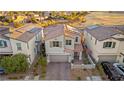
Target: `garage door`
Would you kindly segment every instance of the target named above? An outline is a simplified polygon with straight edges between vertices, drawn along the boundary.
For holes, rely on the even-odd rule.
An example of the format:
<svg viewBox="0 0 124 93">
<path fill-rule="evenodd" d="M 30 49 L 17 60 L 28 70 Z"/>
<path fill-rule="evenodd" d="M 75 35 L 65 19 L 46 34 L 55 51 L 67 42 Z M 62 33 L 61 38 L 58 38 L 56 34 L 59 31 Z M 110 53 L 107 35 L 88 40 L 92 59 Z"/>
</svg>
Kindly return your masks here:
<svg viewBox="0 0 124 93">
<path fill-rule="evenodd" d="M 68 62 L 68 56 L 66 55 L 50 55 L 50 62 Z"/>
<path fill-rule="evenodd" d="M 100 56 L 99 57 L 99 62 L 105 61 L 112 62 L 116 62 L 116 60 L 117 56 L 111 55 L 102 55 Z"/>
</svg>

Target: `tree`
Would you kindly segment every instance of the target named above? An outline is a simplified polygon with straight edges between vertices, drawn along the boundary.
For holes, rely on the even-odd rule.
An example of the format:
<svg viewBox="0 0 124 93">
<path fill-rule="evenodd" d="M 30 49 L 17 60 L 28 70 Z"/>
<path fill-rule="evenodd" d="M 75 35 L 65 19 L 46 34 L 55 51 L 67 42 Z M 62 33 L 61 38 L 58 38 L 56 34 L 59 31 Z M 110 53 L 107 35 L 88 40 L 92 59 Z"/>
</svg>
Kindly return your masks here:
<svg viewBox="0 0 124 93">
<path fill-rule="evenodd" d="M 6 73 L 11 73 L 24 72 L 28 69 L 29 65 L 27 61 L 27 59 L 26 55 L 20 53 L 18 54 L 17 54 L 13 56 L 9 56 L 3 57 L 0 61 L 0 67 L 4 68 Z"/>
<path fill-rule="evenodd" d="M 14 27 L 16 28 L 20 27 L 24 25 L 23 23 L 15 22 L 13 22 Z"/>
</svg>

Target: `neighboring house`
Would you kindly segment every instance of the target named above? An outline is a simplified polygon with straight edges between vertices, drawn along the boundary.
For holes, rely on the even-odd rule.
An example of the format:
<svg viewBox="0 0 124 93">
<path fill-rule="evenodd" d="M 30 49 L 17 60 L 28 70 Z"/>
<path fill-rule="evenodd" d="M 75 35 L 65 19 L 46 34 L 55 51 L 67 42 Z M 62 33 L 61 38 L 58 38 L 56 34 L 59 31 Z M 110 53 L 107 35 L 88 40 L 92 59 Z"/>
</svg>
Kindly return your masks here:
<svg viewBox="0 0 124 93">
<path fill-rule="evenodd" d="M 28 24 L 15 30 L 9 34 L 7 35 L 4 34 L 4 36 L 6 36 L 5 40 L 4 38 L 3 36 L 0 40 L 2 40 L 4 39 L 4 41 L 2 41 L 2 42 L 1 46 L 3 43 L 4 47 L 1 47 L 0 50 L 1 51 L 0 54 L 4 55 L 8 53 L 9 54 L 14 55 L 12 54 L 22 53 L 26 55 L 27 55 L 29 63 L 31 64 L 33 61 L 36 55 L 41 52 L 40 49 L 41 51 L 41 46 L 42 28 L 34 24 Z M 6 42 L 5 45 L 3 42 Z"/>
<path fill-rule="evenodd" d="M 10 43 L 10 38 L 5 35 L 9 35 L 10 34 L 9 29 L 10 31 L 9 27 L 0 27 L 0 55 L 12 55 L 13 51 L 12 53 L 11 41 Z"/>
<path fill-rule="evenodd" d="M 119 62 L 123 63 L 124 61 L 124 26 L 122 25 L 118 26 L 93 26 L 87 27 L 84 31 L 85 43 L 88 48 L 88 52 L 90 56 L 94 58 L 96 62 L 108 61 L 111 62 Z"/>
<path fill-rule="evenodd" d="M 76 31 L 70 30 L 68 26 L 63 24 L 58 24 L 56 25 L 49 26 L 45 28 L 44 29 L 44 33 L 45 45 L 47 58 L 47 62 L 71 62 L 75 60 L 73 59 L 82 60 L 82 53 L 83 49 L 81 41 L 82 39 L 82 34 L 80 32 Z"/>
</svg>

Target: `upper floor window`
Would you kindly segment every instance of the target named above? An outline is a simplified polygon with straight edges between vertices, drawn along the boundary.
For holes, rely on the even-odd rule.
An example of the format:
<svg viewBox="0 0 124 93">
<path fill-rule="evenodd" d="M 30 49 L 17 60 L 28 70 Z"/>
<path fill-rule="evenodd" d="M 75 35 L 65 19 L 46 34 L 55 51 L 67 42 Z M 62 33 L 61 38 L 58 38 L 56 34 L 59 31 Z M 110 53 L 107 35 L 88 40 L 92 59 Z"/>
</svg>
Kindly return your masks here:
<svg viewBox="0 0 124 93">
<path fill-rule="evenodd" d="M 50 41 L 50 47 L 61 47 L 62 46 L 62 42 L 58 41 Z"/>
<path fill-rule="evenodd" d="M 16 43 L 17 48 L 18 52 L 20 50 L 22 50 L 21 43 Z"/>
<path fill-rule="evenodd" d="M 71 40 L 66 40 L 66 45 L 71 45 Z"/>
<path fill-rule="evenodd" d="M 8 47 L 7 46 L 7 42 L 3 40 L 0 40 L 0 48 Z"/>
<path fill-rule="evenodd" d="M 53 41 L 53 47 L 59 47 L 60 46 L 59 41 Z"/>
<path fill-rule="evenodd" d="M 103 44 L 103 48 L 115 48 L 116 43 L 114 42 L 104 42 Z"/>
<path fill-rule="evenodd" d="M 78 42 L 78 37 L 76 37 L 75 40 L 75 42 Z"/>
</svg>

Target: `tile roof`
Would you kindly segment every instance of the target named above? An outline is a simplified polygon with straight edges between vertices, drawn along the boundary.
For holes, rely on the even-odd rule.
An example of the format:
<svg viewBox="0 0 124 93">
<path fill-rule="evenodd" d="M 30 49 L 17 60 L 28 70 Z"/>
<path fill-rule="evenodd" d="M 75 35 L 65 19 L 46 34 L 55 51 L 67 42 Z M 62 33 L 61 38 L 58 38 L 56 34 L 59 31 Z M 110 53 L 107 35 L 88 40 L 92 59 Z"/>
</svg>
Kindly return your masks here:
<svg viewBox="0 0 124 93">
<path fill-rule="evenodd" d="M 35 36 L 35 34 L 31 32 L 28 31 L 24 33 L 15 39 L 25 42 L 27 42 Z"/>
<path fill-rule="evenodd" d="M 56 24 L 58 25 L 47 26 L 49 27 L 44 28 L 44 32 L 45 40 L 46 40 L 57 37 L 57 36 L 64 35 L 68 37 L 74 38 L 75 35 L 80 35 L 80 32 L 72 30 L 68 30 L 70 29 L 66 26 L 68 25 L 60 24 Z"/>
<path fill-rule="evenodd" d="M 34 34 L 36 34 L 42 30 L 42 28 L 34 24 L 28 24 L 22 27 L 17 29 L 11 33 L 10 38 L 15 39 L 20 41 L 27 42 L 32 38 L 36 35 Z"/>
<path fill-rule="evenodd" d="M 64 25 L 62 24 L 59 24 L 55 25 L 49 26 L 45 28 L 44 29 L 45 40 L 53 38 L 61 35 L 64 34 Z"/>
<path fill-rule="evenodd" d="M 85 31 L 87 31 L 89 33 L 98 40 L 104 40 L 110 38 L 111 38 L 111 36 L 118 34 L 122 34 L 122 33 L 117 27 L 113 26 L 97 26 L 93 28 L 90 28 L 92 29 L 86 28 Z"/>
</svg>

